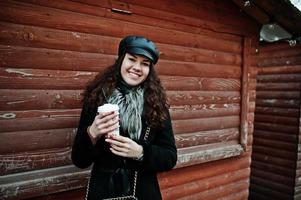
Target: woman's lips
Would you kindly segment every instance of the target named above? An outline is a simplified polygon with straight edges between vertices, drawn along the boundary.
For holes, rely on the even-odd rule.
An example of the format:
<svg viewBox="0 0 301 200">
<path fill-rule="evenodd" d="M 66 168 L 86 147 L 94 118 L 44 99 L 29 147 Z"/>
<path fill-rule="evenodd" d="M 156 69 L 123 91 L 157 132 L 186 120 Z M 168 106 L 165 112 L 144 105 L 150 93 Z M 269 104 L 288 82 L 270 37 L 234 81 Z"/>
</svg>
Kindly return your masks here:
<svg viewBox="0 0 301 200">
<path fill-rule="evenodd" d="M 141 75 L 134 72 L 129 72 L 130 75 L 135 77 L 139 78 Z"/>
</svg>

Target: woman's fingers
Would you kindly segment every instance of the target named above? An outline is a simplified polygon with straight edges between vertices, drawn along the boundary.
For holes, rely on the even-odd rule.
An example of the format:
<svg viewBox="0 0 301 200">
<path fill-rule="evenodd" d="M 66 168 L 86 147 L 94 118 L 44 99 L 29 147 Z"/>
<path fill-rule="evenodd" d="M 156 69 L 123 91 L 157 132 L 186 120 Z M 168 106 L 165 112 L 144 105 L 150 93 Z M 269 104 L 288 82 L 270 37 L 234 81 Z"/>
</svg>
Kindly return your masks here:
<svg viewBox="0 0 301 200">
<path fill-rule="evenodd" d="M 108 122 L 102 123 L 98 123 L 96 124 L 97 128 L 101 130 L 102 129 L 108 128 L 116 125 L 119 126 L 119 119 L 117 116 L 116 118 L 106 121 Z"/>
<path fill-rule="evenodd" d="M 100 133 L 109 135 L 113 135 L 115 133 L 116 129 L 120 128 L 119 127 L 119 124 L 117 123 L 112 126 L 108 126 L 107 128 L 98 128 Z"/>
<path fill-rule="evenodd" d="M 114 136 L 113 134 L 112 139 L 110 138 L 106 139 L 106 142 L 108 142 L 112 145 L 119 146 L 117 147 L 125 148 L 129 149 L 131 146 L 131 140 L 128 138 L 127 138 L 123 140 L 118 140 L 114 138 L 124 138 L 126 137 L 118 136 Z"/>
<path fill-rule="evenodd" d="M 111 148 L 112 148 L 116 151 L 117 151 L 121 153 L 129 153 L 130 149 L 125 147 L 121 147 L 113 144 L 111 144 Z"/>
<path fill-rule="evenodd" d="M 118 115 L 118 113 L 113 111 L 111 112 L 104 112 L 97 115 L 97 116 L 99 123 L 104 123 L 117 117 Z"/>
<path fill-rule="evenodd" d="M 98 129 L 101 130 L 106 129 L 110 129 L 112 126 L 119 125 L 119 118 L 117 113 L 113 112 L 108 112 L 106 113 L 100 113 L 96 118 L 95 124 Z M 107 133 L 107 130 L 106 131 Z"/>
<path fill-rule="evenodd" d="M 142 150 L 142 147 L 135 142 L 129 138 L 117 135 L 118 136 L 113 136 L 104 140 L 109 143 L 110 143 L 111 147 L 110 149 L 112 153 L 113 153 L 120 156 L 127 157 L 136 157 L 141 154 Z"/>
<path fill-rule="evenodd" d="M 111 148 L 110 148 L 111 152 L 116 155 L 124 157 L 129 157 L 127 154 L 127 153 L 116 151 L 115 149 Z"/>
</svg>

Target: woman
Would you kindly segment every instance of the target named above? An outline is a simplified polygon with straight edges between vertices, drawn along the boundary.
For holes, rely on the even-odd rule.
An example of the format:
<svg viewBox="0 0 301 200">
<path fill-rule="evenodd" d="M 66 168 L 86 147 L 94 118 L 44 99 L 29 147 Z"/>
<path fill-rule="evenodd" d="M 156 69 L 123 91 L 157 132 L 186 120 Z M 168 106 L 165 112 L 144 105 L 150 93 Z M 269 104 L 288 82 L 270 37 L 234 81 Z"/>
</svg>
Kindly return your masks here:
<svg viewBox="0 0 301 200">
<path fill-rule="evenodd" d="M 171 169 L 175 166 L 177 159 L 177 152 L 165 93 L 162 87 L 159 79 L 154 69 L 159 57 L 159 53 L 154 43 L 146 38 L 137 36 L 127 36 L 119 43 L 118 58 L 115 63 L 111 66 L 103 73 L 99 73 L 92 82 L 88 84 L 84 93 L 83 107 L 77 133 L 72 150 L 72 159 L 74 164 L 80 168 L 88 168 L 93 162 L 93 166 L 87 192 L 87 199 L 106 199 L 134 194 L 140 200 L 153 200 L 162 199 L 157 178 L 157 172 L 166 171 Z M 119 108 L 119 113 L 115 112 L 97 113 L 97 107 L 106 103 L 118 104 Z M 120 131 L 120 135 L 113 134 L 118 126 Z"/>
</svg>

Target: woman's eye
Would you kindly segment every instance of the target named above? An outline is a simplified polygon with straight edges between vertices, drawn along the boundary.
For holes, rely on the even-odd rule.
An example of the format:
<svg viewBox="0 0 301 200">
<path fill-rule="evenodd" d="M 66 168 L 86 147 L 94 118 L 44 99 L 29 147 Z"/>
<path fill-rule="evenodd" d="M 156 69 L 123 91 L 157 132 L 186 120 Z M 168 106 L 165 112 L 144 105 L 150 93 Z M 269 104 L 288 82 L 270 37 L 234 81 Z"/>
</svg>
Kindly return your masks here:
<svg viewBox="0 0 301 200">
<path fill-rule="evenodd" d="M 142 63 L 144 67 L 145 66 L 149 67 L 151 65 L 148 63 Z"/>
<path fill-rule="evenodd" d="M 129 58 L 130 61 L 135 62 L 135 59 L 133 58 Z"/>
</svg>

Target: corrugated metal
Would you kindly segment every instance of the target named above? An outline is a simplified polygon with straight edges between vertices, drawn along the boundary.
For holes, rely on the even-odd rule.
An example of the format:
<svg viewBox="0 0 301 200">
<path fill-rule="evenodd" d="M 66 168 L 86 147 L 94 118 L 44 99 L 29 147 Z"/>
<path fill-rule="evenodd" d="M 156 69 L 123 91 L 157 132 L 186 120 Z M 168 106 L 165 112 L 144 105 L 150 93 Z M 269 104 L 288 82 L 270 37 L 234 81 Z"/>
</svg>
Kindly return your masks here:
<svg viewBox="0 0 301 200">
<path fill-rule="evenodd" d="M 300 198 L 300 184 L 298 180 L 300 179 L 300 161 L 299 145 L 300 141 L 299 137 L 300 133 L 300 107 L 301 75 L 300 57 L 301 53 L 301 44 L 291 48 L 288 44 L 278 44 L 276 45 L 264 46 L 260 48 L 258 60 L 257 90 L 255 118 L 254 138 L 251 171 L 250 199 L 274 199 L 283 199 L 283 200 Z"/>
<path fill-rule="evenodd" d="M 79 171 L 73 167 L 70 158 L 70 151 L 81 107 L 80 95 L 86 82 L 114 61 L 118 43 L 125 34 L 145 35 L 156 42 L 161 52 L 161 57 L 157 69 L 168 95 L 177 143 L 180 152 L 190 152 L 192 147 L 198 146 L 200 150 L 216 147 L 225 147 L 239 144 L 240 136 L 242 89 L 242 65 L 252 60 L 245 52 L 254 51 L 254 43 L 246 47 L 245 37 L 253 36 L 258 28 L 254 22 L 240 13 L 239 9 L 230 1 L 208 1 L 200 3 L 196 1 L 150 1 L 126 0 L 121 2 L 100 0 L 80 1 L 30 0 L 16 1 L 6 0 L 0 2 L 0 41 L 1 54 L 0 83 L 0 132 L 1 176 L 0 183 L 3 187 L 3 194 L 15 198 L 25 198 L 71 190 L 60 194 L 49 195 L 47 199 L 82 199 L 89 171 Z M 246 116 L 248 124 L 248 145 L 246 153 L 232 158 L 184 167 L 179 167 L 169 172 L 158 175 L 164 199 L 247 199 L 248 193 L 250 166 L 250 146 L 252 138 L 255 103 L 256 71 L 251 66 L 245 74 L 249 80 L 246 94 L 250 100 Z M 230 156 L 236 152 L 228 152 L 217 151 L 217 155 L 206 156 L 202 162 Z M 19 190 L 11 191 L 12 185 Z"/>
</svg>

